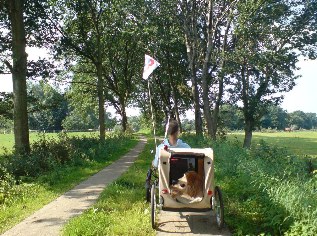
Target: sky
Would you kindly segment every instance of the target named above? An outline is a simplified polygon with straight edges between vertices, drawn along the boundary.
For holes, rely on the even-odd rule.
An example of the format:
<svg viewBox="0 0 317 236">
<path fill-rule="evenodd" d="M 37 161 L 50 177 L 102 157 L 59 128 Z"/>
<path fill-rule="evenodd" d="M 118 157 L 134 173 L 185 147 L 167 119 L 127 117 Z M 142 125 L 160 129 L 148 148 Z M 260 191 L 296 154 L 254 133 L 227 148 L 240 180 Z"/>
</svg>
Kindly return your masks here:
<svg viewBox="0 0 317 236">
<path fill-rule="evenodd" d="M 303 76 L 296 80 L 296 86 L 289 92 L 285 94 L 285 98 L 281 106 L 281 107 L 289 112 L 300 110 L 306 112 L 310 112 L 317 113 L 317 60 L 307 60 L 301 59 L 297 65 L 300 69 L 296 74 Z M 12 84 L 11 75 L 0 75 L 0 92 L 13 92 Z M 139 109 L 133 108 L 127 108 L 127 115 L 130 116 L 137 115 L 140 113 Z M 194 116 L 193 111 L 188 111 L 183 118 L 193 119 Z M 109 108 L 110 113 L 114 113 L 114 108 Z M 35 59 L 39 56 L 32 56 L 31 59 Z M 39 52 L 35 51 L 35 55 L 39 55 Z M 42 56 L 43 58 L 43 53 L 40 53 Z M 31 50 L 34 52 L 34 49 Z"/>
</svg>

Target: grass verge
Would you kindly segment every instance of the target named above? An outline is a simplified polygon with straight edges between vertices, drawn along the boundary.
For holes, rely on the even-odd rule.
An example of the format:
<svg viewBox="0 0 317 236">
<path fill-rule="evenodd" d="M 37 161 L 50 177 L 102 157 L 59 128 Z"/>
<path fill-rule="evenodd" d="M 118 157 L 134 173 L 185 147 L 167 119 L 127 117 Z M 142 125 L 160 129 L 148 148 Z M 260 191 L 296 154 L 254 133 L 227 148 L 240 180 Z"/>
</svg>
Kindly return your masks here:
<svg viewBox="0 0 317 236">
<path fill-rule="evenodd" d="M 0 191 L 0 214 L 0 233 L 2 233 L 10 228 L 63 193 L 77 185 L 80 182 L 99 171 L 126 153 L 138 143 L 138 140 L 131 137 L 119 137 L 115 138 L 109 137 L 101 146 L 99 145 L 94 148 L 86 149 L 87 153 L 78 152 L 78 156 L 80 155 L 86 157 L 83 159 L 80 158 L 73 160 L 78 163 L 71 163 L 68 165 L 64 165 L 58 166 L 53 170 L 34 178 L 25 176 L 19 180 L 19 183 L 11 186 L 9 190 L 5 191 L 5 198 L 1 198 L 2 191 Z M 80 141 L 87 142 L 90 138 L 79 140 Z M 5 181 L 4 180 L 0 178 L 0 181 Z"/>
<path fill-rule="evenodd" d="M 225 221 L 234 235 L 317 235 L 317 201 L 316 197 L 317 189 L 317 170 L 313 171 L 307 166 L 307 162 L 301 158 L 289 152 L 288 149 L 278 147 L 262 142 L 248 150 L 241 148 L 242 144 L 238 141 L 232 142 L 225 141 L 221 142 L 215 142 L 206 138 L 200 138 L 189 135 L 184 135 L 183 139 L 193 147 L 213 147 L 215 158 L 215 183 L 222 188 L 225 205 Z"/>
<path fill-rule="evenodd" d="M 150 218 L 150 213 L 149 204 L 145 202 L 145 193 L 144 184 L 147 170 L 149 167 L 152 160 L 152 154 L 150 154 L 150 149 L 154 147 L 154 142 L 152 141 L 145 145 L 145 148 L 133 165 L 119 178 L 104 190 L 96 204 L 90 209 L 86 211 L 80 216 L 73 219 L 66 225 L 63 231 L 63 235 L 127 235 L 148 236 L 155 235 L 155 231 L 151 229 Z"/>
</svg>

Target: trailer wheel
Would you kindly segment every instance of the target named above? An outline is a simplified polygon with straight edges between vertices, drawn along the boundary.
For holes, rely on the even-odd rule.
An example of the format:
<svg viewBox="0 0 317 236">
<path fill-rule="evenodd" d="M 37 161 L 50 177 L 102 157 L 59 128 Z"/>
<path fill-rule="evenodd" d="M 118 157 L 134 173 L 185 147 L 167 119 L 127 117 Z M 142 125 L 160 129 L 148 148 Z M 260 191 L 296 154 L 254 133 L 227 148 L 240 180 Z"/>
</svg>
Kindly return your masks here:
<svg viewBox="0 0 317 236">
<path fill-rule="evenodd" d="M 216 218 L 216 222 L 219 229 L 222 229 L 224 225 L 224 207 L 221 190 L 220 191 L 220 187 L 216 186 L 215 188 L 214 203 L 215 204 L 214 207 Z"/>
<path fill-rule="evenodd" d="M 155 229 L 156 217 L 156 195 L 155 191 L 156 193 L 156 187 L 154 183 L 151 188 L 151 220 L 152 228 Z"/>
</svg>

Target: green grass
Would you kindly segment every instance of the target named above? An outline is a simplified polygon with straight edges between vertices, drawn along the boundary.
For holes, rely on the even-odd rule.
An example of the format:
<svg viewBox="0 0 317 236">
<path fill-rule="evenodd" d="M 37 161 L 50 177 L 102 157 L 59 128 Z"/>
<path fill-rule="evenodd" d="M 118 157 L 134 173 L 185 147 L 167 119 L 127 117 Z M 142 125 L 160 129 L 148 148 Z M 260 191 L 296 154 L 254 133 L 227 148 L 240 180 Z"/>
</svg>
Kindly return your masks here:
<svg viewBox="0 0 317 236">
<path fill-rule="evenodd" d="M 131 138 L 122 138 L 119 143 L 117 140 L 109 144 L 113 151 L 102 157 L 95 157 L 97 159 L 85 161 L 84 166 L 62 166 L 35 179 L 29 179 L 31 180 L 18 185 L 14 185 L 10 192 L 11 195 L 6 202 L 0 205 L 0 233 L 2 233 L 16 224 L 63 193 L 77 185 L 77 184 L 116 160 L 127 152 L 138 143 L 138 140 Z M 100 153 L 105 154 L 106 150 Z"/>
<path fill-rule="evenodd" d="M 275 147 L 270 144 L 262 142 L 248 150 L 242 148 L 242 144 L 239 140 L 233 141 L 215 142 L 206 138 L 199 138 L 189 135 L 184 135 L 183 139 L 193 147 L 213 147 L 215 159 L 215 183 L 222 188 L 225 208 L 225 221 L 234 235 L 317 235 L 317 201 L 316 197 L 317 181 L 317 164 L 315 170 L 312 174 L 307 167 L 307 160 L 295 155 L 287 149 L 283 148 Z"/>
<path fill-rule="evenodd" d="M 149 204 L 145 202 L 145 194 L 144 183 L 147 170 L 152 160 L 152 154 L 150 154 L 150 149 L 153 148 L 154 142 L 149 142 L 145 147 L 144 151 L 140 154 L 136 162 L 121 177 L 111 184 L 104 190 L 96 204 L 90 209 L 86 211 L 80 216 L 73 219 L 67 224 L 63 231 L 63 235 L 127 235 L 146 236 L 155 235 L 155 231 L 151 229 L 150 218 L 150 213 Z"/>
<path fill-rule="evenodd" d="M 14 134 L 12 133 L 8 134 L 0 134 L 0 155 L 4 154 L 5 152 L 6 151 L 11 152 L 14 145 Z M 99 134 L 95 132 L 71 132 L 66 134 L 70 137 L 75 136 L 87 136 L 85 137 L 91 136 L 95 136 Z M 40 136 L 39 133 L 33 133 L 33 132 L 29 134 L 29 138 L 31 143 L 38 140 Z M 45 136 L 49 138 L 53 138 L 57 137 L 58 133 L 46 133 Z"/>
<path fill-rule="evenodd" d="M 252 144 L 253 146 L 257 144 L 262 140 L 269 144 L 281 147 L 285 147 L 291 152 L 298 155 L 304 155 L 317 156 L 317 131 L 295 131 L 293 132 L 281 132 L 267 133 L 255 132 L 253 133 Z M 243 141 L 244 137 L 244 133 L 230 133 L 228 136 L 230 141 L 236 137 L 239 141 Z"/>
</svg>

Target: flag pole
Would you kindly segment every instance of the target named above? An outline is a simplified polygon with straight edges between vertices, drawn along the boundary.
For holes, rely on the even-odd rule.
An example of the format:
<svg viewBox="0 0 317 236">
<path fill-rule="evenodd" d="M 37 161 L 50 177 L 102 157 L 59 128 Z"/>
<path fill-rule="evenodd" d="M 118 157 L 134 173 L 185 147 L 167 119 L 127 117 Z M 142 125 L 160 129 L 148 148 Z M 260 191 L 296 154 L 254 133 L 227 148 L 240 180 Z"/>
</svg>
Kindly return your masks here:
<svg viewBox="0 0 317 236">
<path fill-rule="evenodd" d="M 150 105 L 151 115 L 152 121 L 153 131 L 155 144 L 155 148 L 157 148 L 157 142 L 156 133 L 155 122 L 153 109 L 152 98 L 150 87 L 150 79 L 146 79 L 148 80 L 148 92 L 150 101 Z"/>
</svg>

